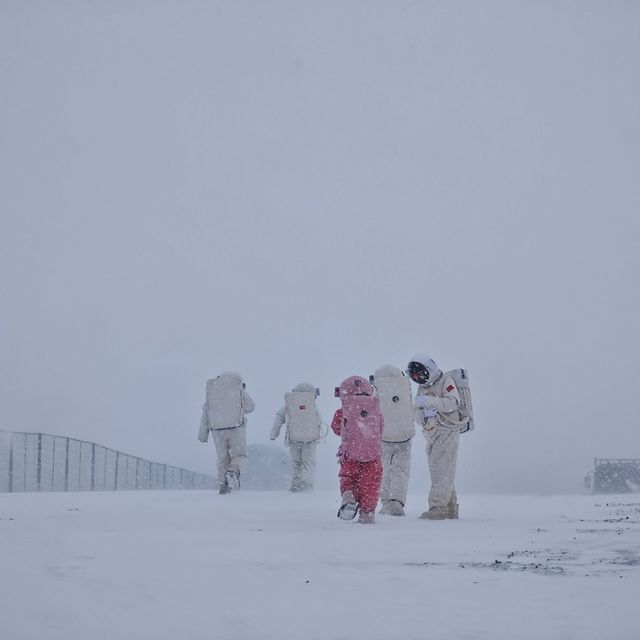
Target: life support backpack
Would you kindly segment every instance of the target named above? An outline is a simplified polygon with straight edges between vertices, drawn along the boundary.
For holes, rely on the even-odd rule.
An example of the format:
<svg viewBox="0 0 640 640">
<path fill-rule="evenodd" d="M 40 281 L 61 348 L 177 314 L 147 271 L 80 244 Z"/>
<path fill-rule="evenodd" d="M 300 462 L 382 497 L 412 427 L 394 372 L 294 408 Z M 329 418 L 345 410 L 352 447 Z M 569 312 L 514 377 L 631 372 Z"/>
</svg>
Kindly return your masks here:
<svg viewBox="0 0 640 640">
<path fill-rule="evenodd" d="M 244 384 L 239 376 L 222 374 L 214 379 L 208 380 L 207 384 L 206 399 L 210 429 L 224 429 L 236 427 L 242 425 L 244 419 L 243 392 Z"/>
<path fill-rule="evenodd" d="M 293 391 L 285 394 L 285 405 L 288 439 L 292 442 L 310 442 L 319 440 L 321 436 L 321 422 L 316 405 L 316 399 L 317 391 Z"/>
<path fill-rule="evenodd" d="M 457 388 L 460 400 L 459 412 L 461 421 L 460 434 L 474 429 L 473 409 L 472 406 L 471 395 L 467 370 L 462 368 L 458 368 L 447 372 L 443 375 L 452 377 Z"/>
<path fill-rule="evenodd" d="M 343 422 L 341 427 L 342 451 L 349 459 L 360 462 L 370 462 L 380 457 L 382 449 L 382 430 L 383 420 L 379 400 L 376 396 L 362 395 L 350 395 L 341 397 Z"/>
<path fill-rule="evenodd" d="M 384 419 L 383 440 L 389 442 L 404 442 L 412 438 L 415 434 L 415 425 L 413 417 L 413 410 L 411 386 L 410 380 L 398 369 L 393 368 L 397 375 L 382 375 L 383 369 L 378 370 L 375 375 L 370 376 L 371 383 L 376 387 L 381 409 Z"/>
</svg>

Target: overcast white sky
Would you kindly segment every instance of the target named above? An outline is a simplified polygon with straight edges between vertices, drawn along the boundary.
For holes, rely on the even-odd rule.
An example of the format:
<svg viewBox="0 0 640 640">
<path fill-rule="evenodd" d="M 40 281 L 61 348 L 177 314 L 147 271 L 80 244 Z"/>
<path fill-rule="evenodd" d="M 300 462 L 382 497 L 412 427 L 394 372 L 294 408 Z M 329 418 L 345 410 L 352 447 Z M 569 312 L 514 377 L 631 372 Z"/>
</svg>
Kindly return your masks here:
<svg viewBox="0 0 640 640">
<path fill-rule="evenodd" d="M 321 410 L 328 421 L 337 406 L 331 389 L 349 374 L 367 375 L 384 363 L 404 367 L 412 353 L 429 352 L 444 369 L 462 365 L 470 371 L 478 429 L 461 439 L 458 486 L 461 491 L 577 491 L 595 456 L 640 457 L 638 406 L 640 227 L 640 4 L 628 1 L 348 2 L 203 2 L 187 1 L 47 2 L 0 0 L 0 428 L 73 435 L 161 461 L 212 472 L 215 454 L 196 440 L 206 378 L 228 369 L 240 371 L 258 407 L 249 422 L 249 442 L 265 442 L 283 393 L 303 380 L 322 387 Z M 333 478 L 334 436 L 320 452 L 321 472 Z M 417 434 L 413 483 L 424 481 L 423 437 Z"/>
</svg>

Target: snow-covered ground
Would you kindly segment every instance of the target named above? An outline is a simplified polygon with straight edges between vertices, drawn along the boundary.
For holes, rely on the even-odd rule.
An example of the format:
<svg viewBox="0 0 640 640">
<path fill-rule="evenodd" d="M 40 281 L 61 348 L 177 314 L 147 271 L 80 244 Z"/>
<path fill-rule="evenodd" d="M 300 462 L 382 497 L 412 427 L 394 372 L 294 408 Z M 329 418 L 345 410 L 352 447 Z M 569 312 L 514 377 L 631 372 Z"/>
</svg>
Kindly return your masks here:
<svg viewBox="0 0 640 640">
<path fill-rule="evenodd" d="M 187 491 L 43 494 L 0 494 L 0 637 L 4 640 L 66 639 L 348 639 L 375 638 L 492 639 L 636 639 L 640 637 L 640 496 L 462 496 L 460 521 L 432 522 L 417 519 L 426 497 L 410 495 L 407 518 L 379 516 L 374 527 L 336 519 L 337 493 L 242 492 L 232 496 Z"/>
</svg>

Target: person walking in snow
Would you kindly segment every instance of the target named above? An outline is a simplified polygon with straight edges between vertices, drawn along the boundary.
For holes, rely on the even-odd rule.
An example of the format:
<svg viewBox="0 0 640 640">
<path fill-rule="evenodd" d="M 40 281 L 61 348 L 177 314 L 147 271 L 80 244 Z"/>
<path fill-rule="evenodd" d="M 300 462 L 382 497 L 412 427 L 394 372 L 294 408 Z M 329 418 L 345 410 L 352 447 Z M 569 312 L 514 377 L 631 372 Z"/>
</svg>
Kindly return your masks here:
<svg viewBox="0 0 640 640">
<path fill-rule="evenodd" d="M 317 444 L 322 434 L 322 421 L 316 405 L 317 389 L 309 383 L 300 383 L 294 387 L 292 391 L 285 394 L 285 405 L 277 412 L 270 435 L 272 441 L 279 437 L 282 426 L 286 423 L 285 444 L 289 449 L 292 467 L 292 475 L 290 491 L 297 492 L 313 489 L 315 470 Z"/>
<path fill-rule="evenodd" d="M 409 378 L 399 369 L 390 365 L 385 365 L 376 370 L 371 379 L 377 391 L 384 420 L 384 428 L 382 436 L 382 455 L 383 475 L 380 495 L 381 507 L 379 513 L 397 516 L 405 516 L 404 507 L 406 503 L 411 463 L 411 446 L 415 431 L 411 385 Z"/>
<path fill-rule="evenodd" d="M 337 454 L 340 466 L 339 474 L 342 503 L 337 516 L 344 520 L 352 520 L 359 511 L 359 522 L 367 524 L 375 521 L 374 515 L 379 496 L 382 476 L 381 450 L 384 421 L 374 387 L 364 378 L 357 376 L 352 376 L 343 381 L 336 391 L 336 396 L 341 398 L 341 408 L 335 412 L 331 426 L 335 434 L 341 437 L 341 444 Z"/>
<path fill-rule="evenodd" d="M 205 401 L 203 405 L 201 422 L 198 439 L 205 444 L 211 431 L 217 454 L 217 471 L 220 495 L 240 488 L 240 476 L 247 463 L 246 414 L 254 410 L 255 404 L 245 389 L 245 385 L 240 375 L 234 372 L 224 372 L 217 377 L 207 381 Z"/>
<path fill-rule="evenodd" d="M 429 509 L 419 517 L 431 520 L 458 519 L 459 509 L 454 483 L 461 423 L 459 411 L 460 399 L 458 390 L 452 377 L 442 372 L 431 357 L 422 354 L 414 357 L 408 364 L 406 371 L 412 380 L 419 385 L 414 402 L 414 420 L 421 425 L 427 442 L 426 449 L 431 480 L 431 487 L 429 495 Z"/>
</svg>

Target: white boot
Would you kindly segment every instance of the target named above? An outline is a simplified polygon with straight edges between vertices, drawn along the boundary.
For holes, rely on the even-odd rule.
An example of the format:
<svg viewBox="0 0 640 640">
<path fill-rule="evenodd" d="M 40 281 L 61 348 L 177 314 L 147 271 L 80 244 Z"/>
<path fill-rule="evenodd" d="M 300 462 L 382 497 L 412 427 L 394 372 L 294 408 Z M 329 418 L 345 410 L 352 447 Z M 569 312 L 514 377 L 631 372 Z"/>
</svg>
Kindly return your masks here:
<svg viewBox="0 0 640 640">
<path fill-rule="evenodd" d="M 389 501 L 385 500 L 382 503 L 381 509 L 379 510 L 379 514 L 384 515 L 390 515 L 389 505 Z"/>
<path fill-rule="evenodd" d="M 228 487 L 229 491 L 235 491 L 239 490 L 240 486 L 239 474 L 233 470 L 227 470 L 225 474 L 225 480 Z"/>
<path fill-rule="evenodd" d="M 340 519 L 347 520 L 353 520 L 357 514 L 358 508 L 358 504 L 352 491 L 348 490 L 342 494 L 342 504 L 337 514 Z"/>
<path fill-rule="evenodd" d="M 404 506 L 399 500 L 393 499 L 388 502 L 388 509 L 387 514 L 394 516 L 404 516 L 405 514 L 404 510 Z"/>
<path fill-rule="evenodd" d="M 421 519 L 438 520 L 443 520 L 448 518 L 448 507 L 444 506 L 445 507 L 440 506 L 436 507 L 432 507 L 427 511 L 422 513 L 420 516 Z"/>
</svg>

